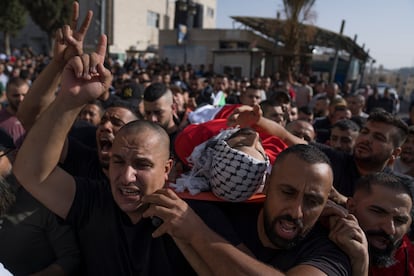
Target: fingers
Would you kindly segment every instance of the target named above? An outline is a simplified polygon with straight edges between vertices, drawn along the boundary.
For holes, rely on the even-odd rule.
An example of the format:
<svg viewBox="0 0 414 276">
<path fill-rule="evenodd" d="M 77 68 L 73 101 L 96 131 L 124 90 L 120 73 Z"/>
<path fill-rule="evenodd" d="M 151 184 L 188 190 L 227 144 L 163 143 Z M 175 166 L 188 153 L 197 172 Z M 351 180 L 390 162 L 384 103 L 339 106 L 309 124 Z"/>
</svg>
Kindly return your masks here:
<svg viewBox="0 0 414 276">
<path fill-rule="evenodd" d="M 76 30 L 77 26 L 77 22 L 79 17 L 79 6 L 78 2 L 74 1 L 73 5 L 72 6 L 72 13 L 71 24 L 70 26 L 72 30 Z"/>
<path fill-rule="evenodd" d="M 83 73 L 82 77 L 87 80 L 91 79 L 90 65 L 90 55 L 86 54 L 84 54 L 83 56 L 82 54 L 83 68 Z"/>
<path fill-rule="evenodd" d="M 94 58 L 87 54 L 83 54 L 82 56 L 76 56 L 72 58 L 69 62 L 69 66 L 71 66 L 77 78 L 82 78 L 86 80 L 90 80 L 92 77 L 97 76 L 101 71 L 103 75 L 108 74 L 104 71 L 107 69 L 103 68 L 98 69 L 98 65 L 104 66 L 101 64 L 95 63 L 94 59 Z M 94 71 L 99 72 L 97 73 L 91 73 L 91 62 L 93 62 L 94 64 Z"/>
<path fill-rule="evenodd" d="M 92 21 L 93 13 L 91 10 L 89 10 L 86 15 L 84 20 L 78 32 L 76 32 L 76 38 L 80 40 L 84 40 L 83 39 L 87 32 L 89 28 L 91 21 Z"/>
<path fill-rule="evenodd" d="M 61 28 L 57 29 L 57 30 L 55 34 L 55 39 L 56 43 L 62 44 L 62 46 L 65 42 L 64 39 L 63 32 L 62 28 Z"/>
<path fill-rule="evenodd" d="M 84 69 L 82 58 L 79 56 L 74 56 L 69 62 L 66 68 L 70 68 L 73 70 L 74 74 L 77 78 L 81 78 L 82 77 L 84 72 L 83 71 L 83 67 Z"/>
<path fill-rule="evenodd" d="M 107 69 L 104 67 L 102 63 L 98 63 L 96 67 L 97 69 L 97 75 L 93 75 L 93 76 L 97 76 L 98 74 L 101 83 L 102 83 L 104 87 L 104 91 L 109 89 L 111 85 L 112 77 L 111 72 Z"/>
<path fill-rule="evenodd" d="M 107 45 L 107 37 L 104 33 L 103 35 L 101 35 L 97 46 L 95 52 L 102 57 L 105 57 L 106 53 Z"/>
<path fill-rule="evenodd" d="M 345 217 L 349 214 L 348 213 L 347 209 L 331 200 L 328 199 L 328 200 L 322 212 L 321 216 L 332 216 Z"/>
</svg>

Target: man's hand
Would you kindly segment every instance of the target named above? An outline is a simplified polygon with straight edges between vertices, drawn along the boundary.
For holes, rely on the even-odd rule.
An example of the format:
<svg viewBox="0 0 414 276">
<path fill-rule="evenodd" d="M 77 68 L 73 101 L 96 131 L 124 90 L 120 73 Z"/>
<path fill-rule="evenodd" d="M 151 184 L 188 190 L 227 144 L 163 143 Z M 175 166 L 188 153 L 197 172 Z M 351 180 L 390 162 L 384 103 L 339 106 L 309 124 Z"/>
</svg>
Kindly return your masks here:
<svg viewBox="0 0 414 276">
<path fill-rule="evenodd" d="M 164 221 L 153 233 L 153 237 L 158 237 L 166 233 L 177 239 L 186 243 L 191 243 L 194 236 L 194 234 L 203 232 L 196 230 L 204 226 L 204 222 L 200 219 L 192 209 L 170 189 L 161 189 L 150 195 L 144 196 L 142 200 L 145 203 L 149 203 L 150 207 L 143 213 L 143 218 L 152 217 L 159 217 Z"/>
<path fill-rule="evenodd" d="M 347 254 L 351 261 L 352 266 L 354 275 L 367 275 L 368 271 L 369 262 L 368 247 L 368 243 L 365 235 L 363 231 L 360 227 L 357 220 L 353 215 L 349 214 L 348 216 L 344 218 L 336 216 L 331 216 L 329 221 L 330 225 L 330 231 L 329 238 L 343 250 Z"/>
<path fill-rule="evenodd" d="M 343 195 L 337 191 L 333 186 L 332 188 L 329 195 L 329 199 L 338 204 L 342 206 L 346 206 L 346 205 L 348 198 Z"/>
<path fill-rule="evenodd" d="M 78 30 L 77 28 L 79 16 L 79 4 L 75 1 L 73 5 L 72 17 L 70 27 L 69 25 L 65 25 L 61 28 L 58 29 L 55 36 L 55 40 L 53 52 L 53 59 L 57 62 L 63 66 L 73 57 L 78 55 L 79 56 L 83 54 L 83 41 L 90 25 L 93 15 L 92 11 L 88 11 L 82 24 Z"/>
<path fill-rule="evenodd" d="M 230 126 L 240 126 L 241 128 L 246 127 L 251 127 L 257 123 L 261 118 L 263 114 L 263 113 L 259 105 L 255 105 L 254 107 L 244 105 L 235 109 L 232 114 L 231 114 L 227 120 L 227 124 Z"/>
<path fill-rule="evenodd" d="M 106 36 L 102 35 L 96 51 L 90 55 L 84 54 L 81 56 L 76 56 L 71 59 L 65 67 L 62 78 L 61 91 L 62 97 L 64 97 L 76 105 L 82 105 L 99 97 L 110 85 L 111 79 L 111 75 L 110 71 L 103 67 L 103 63 L 106 50 Z"/>
</svg>

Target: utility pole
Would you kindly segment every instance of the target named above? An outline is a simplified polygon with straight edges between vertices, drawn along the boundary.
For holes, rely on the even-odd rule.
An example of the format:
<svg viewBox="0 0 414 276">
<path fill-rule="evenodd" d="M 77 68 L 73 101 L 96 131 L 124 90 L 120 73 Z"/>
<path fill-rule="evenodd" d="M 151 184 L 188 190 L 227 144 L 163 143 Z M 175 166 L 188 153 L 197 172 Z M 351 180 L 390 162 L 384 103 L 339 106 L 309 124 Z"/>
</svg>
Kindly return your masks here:
<svg viewBox="0 0 414 276">
<path fill-rule="evenodd" d="M 336 73 L 339 56 L 339 42 L 336 43 L 335 55 L 333 64 L 330 76 L 330 82 L 334 82 Z M 340 31 L 340 36 L 342 36 L 345 24 L 345 20 L 342 20 Z"/>
</svg>

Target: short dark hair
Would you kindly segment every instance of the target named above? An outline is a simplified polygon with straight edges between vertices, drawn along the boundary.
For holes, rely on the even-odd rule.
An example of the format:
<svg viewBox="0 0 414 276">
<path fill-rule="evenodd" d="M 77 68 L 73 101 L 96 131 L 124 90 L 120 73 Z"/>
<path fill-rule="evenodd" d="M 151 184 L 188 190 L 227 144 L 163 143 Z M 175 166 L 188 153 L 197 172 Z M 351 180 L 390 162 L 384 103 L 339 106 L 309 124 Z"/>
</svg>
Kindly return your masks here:
<svg viewBox="0 0 414 276">
<path fill-rule="evenodd" d="M 166 145 L 165 151 L 166 149 L 169 157 L 170 155 L 170 139 L 168 134 L 165 129 L 160 126 L 159 124 L 155 123 L 145 120 L 135 120 L 130 122 L 129 122 L 123 126 L 117 134 L 120 132 L 130 131 L 138 133 L 144 132 L 145 130 L 149 130 L 155 133 L 159 137 L 160 141 L 165 141 Z M 159 148 L 155 149 L 152 150 L 159 150 Z"/>
<path fill-rule="evenodd" d="M 298 144 L 289 147 L 282 151 L 278 156 L 274 164 L 276 167 L 278 163 L 279 163 L 283 161 L 288 155 L 293 154 L 295 155 L 307 163 L 312 164 L 318 164 L 320 163 L 329 165 L 331 168 L 331 163 L 328 157 L 320 150 L 314 146 L 310 145 L 302 144 Z"/>
<path fill-rule="evenodd" d="M 408 135 L 408 127 L 406 123 L 402 120 L 400 119 L 388 112 L 383 110 L 377 110 L 375 111 L 370 113 L 367 122 L 378 122 L 386 124 L 393 126 L 397 128 L 397 134 L 392 136 L 394 147 L 398 147 L 402 145 L 406 139 Z"/>
<path fill-rule="evenodd" d="M 367 193 L 372 193 L 372 185 L 379 185 L 388 188 L 392 190 L 399 191 L 405 193 L 409 195 L 412 203 L 413 203 L 413 186 L 412 179 L 407 177 L 401 177 L 397 175 L 389 173 L 381 172 L 377 172 L 375 173 L 367 174 L 358 179 L 356 183 L 354 193 L 358 191 L 363 191 Z"/>
<path fill-rule="evenodd" d="M 309 105 L 304 105 L 306 106 L 300 106 L 302 107 L 298 108 L 298 112 L 301 112 L 307 115 L 311 115 L 313 114 L 313 110 L 312 109 Z"/>
<path fill-rule="evenodd" d="M 19 77 L 13 77 L 15 78 L 10 78 L 7 83 L 6 87 L 6 91 L 8 90 L 11 85 L 13 85 L 17 87 L 19 87 L 23 85 L 28 85 L 27 81 Z"/>
<path fill-rule="evenodd" d="M 359 132 L 360 130 L 360 126 L 353 121 L 348 119 L 344 119 L 337 121 L 332 127 L 331 129 L 335 128 L 339 128 L 342 131 L 350 130 L 352 131 Z"/>
<path fill-rule="evenodd" d="M 153 102 L 159 99 L 165 95 L 169 91 L 167 87 L 162 83 L 154 83 L 145 88 L 144 93 L 144 101 L 151 102 Z"/>
<path fill-rule="evenodd" d="M 251 90 L 260 90 L 261 88 L 259 86 L 253 84 L 249 85 L 246 89 L 246 90 L 250 89 Z"/>
<path fill-rule="evenodd" d="M 125 100 L 118 99 L 109 105 L 105 110 L 105 111 L 109 109 L 110 108 L 123 108 L 129 111 L 137 118 L 134 119 L 137 119 L 142 120 L 143 118 L 142 114 L 139 113 L 138 108 L 139 107 L 132 105 L 134 104 L 130 102 Z"/>
</svg>

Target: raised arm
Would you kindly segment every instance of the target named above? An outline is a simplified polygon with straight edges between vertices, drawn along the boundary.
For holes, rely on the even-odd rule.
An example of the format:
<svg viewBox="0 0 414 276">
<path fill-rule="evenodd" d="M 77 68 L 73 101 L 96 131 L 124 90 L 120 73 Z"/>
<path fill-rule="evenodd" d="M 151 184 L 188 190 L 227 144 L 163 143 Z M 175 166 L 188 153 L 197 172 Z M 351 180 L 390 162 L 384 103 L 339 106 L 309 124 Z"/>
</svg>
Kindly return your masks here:
<svg viewBox="0 0 414 276">
<path fill-rule="evenodd" d="M 54 99 L 62 74 L 64 68 L 67 62 L 74 56 L 83 54 L 83 41 L 89 27 L 93 15 L 91 10 L 88 12 L 80 28 L 77 29 L 79 14 L 79 3 L 74 1 L 71 25 L 66 25 L 57 30 L 54 43 L 53 57 L 49 64 L 47 65 L 33 83 L 28 94 L 26 96 L 24 101 L 20 104 L 17 116 L 27 131 L 31 128 L 40 115 L 51 103 Z"/>
<path fill-rule="evenodd" d="M 262 111 L 259 105 L 255 105 L 254 107 L 246 106 L 241 106 L 235 109 L 231 116 L 229 116 L 228 121 L 228 125 L 230 126 L 251 127 L 255 128 L 256 130 L 263 131 L 271 135 L 277 136 L 282 140 L 289 146 L 296 144 L 302 144 L 307 142 L 299 138 L 288 132 L 285 128 L 273 121 L 263 117 L 262 115 Z"/>
<path fill-rule="evenodd" d="M 53 103 L 42 114 L 27 136 L 17 156 L 13 170 L 15 175 L 19 181 L 31 194 L 52 211 L 61 217 L 65 218 L 73 201 L 76 189 L 74 178 L 61 169 L 57 165 L 67 134 L 81 109 L 90 101 L 99 97 L 110 84 L 110 71 L 104 68 L 103 63 L 106 50 L 106 36 L 102 35 L 96 52 L 90 55 L 74 56 L 65 67 L 62 79 L 61 90 Z"/>
</svg>

